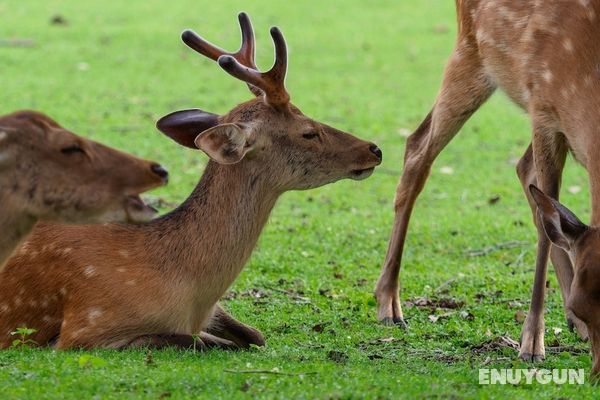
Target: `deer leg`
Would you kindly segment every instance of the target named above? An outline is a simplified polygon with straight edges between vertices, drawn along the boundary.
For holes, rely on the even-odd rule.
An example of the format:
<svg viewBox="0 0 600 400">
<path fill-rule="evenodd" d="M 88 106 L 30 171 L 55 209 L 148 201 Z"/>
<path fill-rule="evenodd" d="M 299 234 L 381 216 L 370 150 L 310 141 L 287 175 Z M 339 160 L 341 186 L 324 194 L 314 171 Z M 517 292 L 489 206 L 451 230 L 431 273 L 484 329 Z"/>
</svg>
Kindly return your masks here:
<svg viewBox="0 0 600 400">
<path fill-rule="evenodd" d="M 398 324 L 405 327 L 399 296 L 399 274 L 402 254 L 410 217 L 416 200 L 425 185 L 432 165 L 435 159 L 469 118 L 489 97 L 496 88 L 485 74 L 476 49 L 467 45 L 462 48 L 457 48 L 453 57 L 449 60 L 440 92 L 433 108 L 418 128 L 407 140 L 404 161 L 404 169 L 396 192 L 395 207 L 395 218 L 385 261 L 375 291 L 378 319 L 386 324 Z"/>
<path fill-rule="evenodd" d="M 162 349 L 171 347 L 186 350 L 194 349 L 201 351 L 207 347 L 203 340 L 192 335 L 178 334 L 150 334 L 137 337 L 123 348 L 141 348 Z"/>
<path fill-rule="evenodd" d="M 522 330 L 519 357 L 526 361 L 541 361 L 545 358 L 544 337 L 544 305 L 547 265 L 551 244 L 546 234 L 540 216 L 535 208 L 534 216 L 538 233 L 538 242 L 535 275 L 530 308 Z M 559 191 L 561 175 L 567 152 L 567 148 L 563 137 L 554 130 L 537 127 L 534 119 L 534 128 L 532 148 L 536 174 L 540 189 L 550 197 L 557 198 Z"/>
<path fill-rule="evenodd" d="M 575 328 L 583 340 L 587 340 L 588 336 L 587 328 L 584 322 L 575 316 L 571 310 L 567 307 L 567 302 L 569 298 L 574 274 L 574 270 L 570 259 L 567 253 L 559 247 L 551 245 L 550 257 L 556 273 L 561 291 L 565 313 L 569 329 L 573 330 Z M 533 214 L 535 224 L 535 218 L 537 207 L 528 188 L 532 184 L 538 186 L 535 172 L 535 168 L 533 160 L 533 150 L 530 144 L 525 153 L 519 161 L 517 167 L 517 173 L 525 193 Z"/>
<path fill-rule="evenodd" d="M 219 338 L 222 338 L 232 342 L 238 347 L 243 348 L 248 348 L 252 345 L 263 346 L 265 345 L 265 339 L 261 332 L 254 328 L 244 324 L 235 319 L 229 314 L 219 305 L 217 304 L 211 320 L 206 330 L 209 334 L 214 335 Z"/>
</svg>

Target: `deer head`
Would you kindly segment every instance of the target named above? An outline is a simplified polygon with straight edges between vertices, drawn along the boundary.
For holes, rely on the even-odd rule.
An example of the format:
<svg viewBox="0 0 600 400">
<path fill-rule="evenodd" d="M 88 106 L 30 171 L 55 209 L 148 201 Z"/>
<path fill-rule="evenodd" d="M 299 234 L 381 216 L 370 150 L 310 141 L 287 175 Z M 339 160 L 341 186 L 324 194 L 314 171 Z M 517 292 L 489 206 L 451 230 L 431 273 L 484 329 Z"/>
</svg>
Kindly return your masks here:
<svg viewBox="0 0 600 400">
<path fill-rule="evenodd" d="M 150 219 L 157 211 L 144 204 L 138 195 L 143 192 L 167 184 L 168 172 L 157 163 L 138 158 L 76 135 L 64 128 L 47 116 L 33 111 L 20 111 L 0 118 L 0 181 L 2 188 L 0 195 L 6 208 L 9 203 L 13 212 L 30 216 L 37 219 L 71 222 L 92 222 L 121 221 L 140 222 Z"/>
<path fill-rule="evenodd" d="M 541 220 L 546 234 L 553 244 L 563 249 L 568 253 L 574 267 L 574 277 L 566 303 L 567 307 L 581 320 L 586 324 L 592 345 L 593 364 L 592 375 L 596 377 L 600 376 L 600 266 L 597 262 L 600 258 L 600 229 L 588 226 L 579 220 L 575 214 L 557 201 L 544 194 L 536 186 L 530 185 L 530 192 L 538 207 L 538 216 Z"/>
<path fill-rule="evenodd" d="M 196 109 L 174 112 L 160 119 L 157 124 L 158 129 L 180 144 L 191 148 L 203 150 L 214 162 L 225 165 L 234 164 L 246 170 L 253 170 L 257 176 L 266 176 L 273 188 L 279 191 L 314 188 L 344 178 L 363 179 L 371 175 L 375 167 L 381 163 L 383 153 L 377 146 L 307 117 L 296 107 L 290 103 L 290 97 L 285 87 L 285 79 L 287 67 L 287 52 L 285 40 L 278 28 L 271 28 L 270 32 L 275 46 L 275 63 L 268 72 L 258 72 L 254 59 L 255 44 L 253 31 L 249 18 L 245 13 L 240 13 L 239 18 L 242 35 L 241 49 L 235 53 L 229 53 L 211 44 L 190 30 L 183 31 L 182 39 L 188 46 L 203 55 L 216 61 L 226 72 L 247 83 L 256 98 L 239 105 L 227 114 L 222 116 Z"/>
</svg>

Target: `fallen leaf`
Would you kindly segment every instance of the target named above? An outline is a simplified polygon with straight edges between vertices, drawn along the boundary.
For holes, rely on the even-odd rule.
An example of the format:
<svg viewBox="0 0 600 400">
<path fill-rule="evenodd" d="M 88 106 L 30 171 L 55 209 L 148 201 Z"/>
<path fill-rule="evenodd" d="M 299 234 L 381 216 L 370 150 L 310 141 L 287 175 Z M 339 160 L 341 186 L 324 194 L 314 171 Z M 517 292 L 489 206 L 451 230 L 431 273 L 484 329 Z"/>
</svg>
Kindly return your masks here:
<svg viewBox="0 0 600 400">
<path fill-rule="evenodd" d="M 499 195 L 496 195 L 488 199 L 488 204 L 493 205 L 499 202 L 501 198 Z"/>
<path fill-rule="evenodd" d="M 461 312 L 460 310 L 459 316 L 464 319 L 469 320 L 474 320 L 475 317 L 474 316 L 472 313 L 464 310 L 462 310 Z"/>
<path fill-rule="evenodd" d="M 332 350 L 328 352 L 327 357 L 331 360 L 337 363 L 345 363 L 348 359 L 349 358 L 347 354 L 343 352 L 334 350 Z"/>
</svg>

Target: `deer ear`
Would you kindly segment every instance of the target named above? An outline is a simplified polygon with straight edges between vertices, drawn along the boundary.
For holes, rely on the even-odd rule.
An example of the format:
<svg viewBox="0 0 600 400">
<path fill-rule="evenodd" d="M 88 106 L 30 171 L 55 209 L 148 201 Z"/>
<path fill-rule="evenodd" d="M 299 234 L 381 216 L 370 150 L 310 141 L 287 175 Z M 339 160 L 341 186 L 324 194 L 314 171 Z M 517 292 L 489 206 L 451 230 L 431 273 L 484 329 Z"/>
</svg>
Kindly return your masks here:
<svg viewBox="0 0 600 400">
<path fill-rule="evenodd" d="M 159 130 L 176 142 L 186 147 L 196 149 L 194 141 L 198 135 L 206 130 L 218 125 L 218 115 L 207 112 L 197 109 L 190 109 L 171 113 L 159 119 L 156 125 Z"/>
<path fill-rule="evenodd" d="M 195 145 L 204 152 L 212 159 L 220 164 L 234 164 L 242 160 L 246 153 L 252 149 L 252 145 L 249 141 L 250 133 L 248 129 L 232 123 L 227 123 L 216 126 L 205 131 L 196 137 L 195 141 Z"/>
<path fill-rule="evenodd" d="M 529 189 L 538 207 L 539 216 L 541 217 L 544 229 L 549 239 L 557 246 L 569 251 L 576 239 L 582 235 L 589 227 L 583 223 L 569 210 L 557 201 L 546 195 L 534 185 L 530 185 Z"/>
</svg>

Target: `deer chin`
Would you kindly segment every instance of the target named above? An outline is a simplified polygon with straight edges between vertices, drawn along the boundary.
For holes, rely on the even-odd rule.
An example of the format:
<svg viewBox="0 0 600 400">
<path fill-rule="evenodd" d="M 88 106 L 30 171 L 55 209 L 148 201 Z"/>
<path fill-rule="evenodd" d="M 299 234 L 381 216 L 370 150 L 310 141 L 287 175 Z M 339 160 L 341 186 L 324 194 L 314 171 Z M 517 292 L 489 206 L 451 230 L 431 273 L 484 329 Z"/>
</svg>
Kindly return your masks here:
<svg viewBox="0 0 600 400">
<path fill-rule="evenodd" d="M 134 223 L 140 223 L 147 222 L 157 216 L 158 212 L 155 208 L 145 203 L 139 195 L 134 195 L 128 197 L 125 202 L 125 212 L 127 216 L 127 222 Z"/>
<path fill-rule="evenodd" d="M 359 169 L 351 171 L 349 178 L 355 180 L 362 180 L 367 178 L 373 174 L 375 167 L 370 167 L 372 168 L 360 169 Z"/>
<path fill-rule="evenodd" d="M 124 222 L 138 224 L 150 221 L 157 216 L 158 212 L 155 208 L 146 204 L 139 195 L 131 195 L 126 197 L 118 208 L 105 212 L 99 217 L 97 222 Z"/>
</svg>

